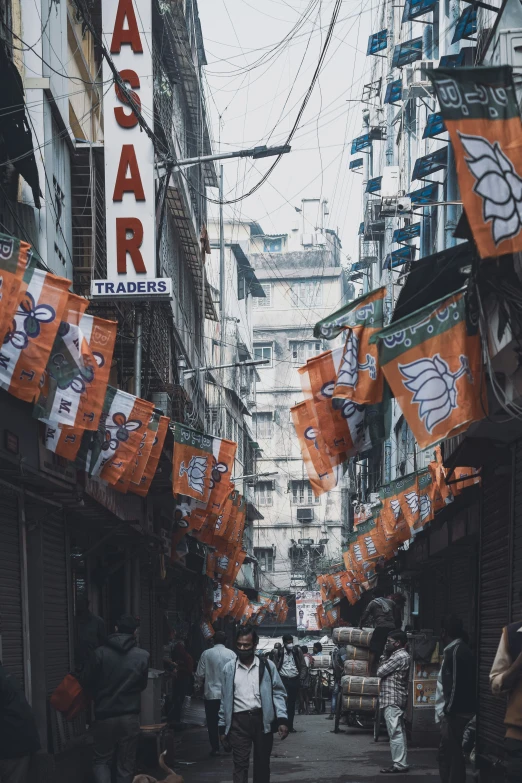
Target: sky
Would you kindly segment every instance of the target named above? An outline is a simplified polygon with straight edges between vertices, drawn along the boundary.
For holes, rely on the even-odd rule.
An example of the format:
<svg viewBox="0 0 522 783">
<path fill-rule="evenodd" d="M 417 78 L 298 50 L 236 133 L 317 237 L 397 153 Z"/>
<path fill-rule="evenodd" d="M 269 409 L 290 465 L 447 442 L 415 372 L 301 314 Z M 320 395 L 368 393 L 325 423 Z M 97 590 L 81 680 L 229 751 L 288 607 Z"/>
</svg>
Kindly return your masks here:
<svg viewBox="0 0 522 783">
<path fill-rule="evenodd" d="M 270 146 L 284 143 L 295 121 L 317 65 L 331 19 L 335 0 L 199 0 L 199 9 L 208 64 L 204 70 L 214 151 L 228 151 L 266 144 Z M 367 41 L 377 18 L 378 0 L 344 0 L 320 76 L 291 145 L 292 152 L 284 156 L 270 177 L 255 194 L 234 205 L 225 206 L 225 219 L 258 221 L 266 234 L 290 231 L 300 217 L 293 207 L 300 207 L 302 198 L 328 199 L 330 212 L 327 227 L 338 231 L 342 242 L 345 263 L 358 260 L 358 228 L 362 219 L 361 174 L 348 171 L 351 140 L 362 132 L 362 87 L 370 78 L 371 57 L 366 57 Z M 258 182 L 275 159 L 262 160 L 242 159 L 224 162 L 225 200 L 240 196 Z M 210 206 L 211 215 L 218 208 Z"/>
</svg>

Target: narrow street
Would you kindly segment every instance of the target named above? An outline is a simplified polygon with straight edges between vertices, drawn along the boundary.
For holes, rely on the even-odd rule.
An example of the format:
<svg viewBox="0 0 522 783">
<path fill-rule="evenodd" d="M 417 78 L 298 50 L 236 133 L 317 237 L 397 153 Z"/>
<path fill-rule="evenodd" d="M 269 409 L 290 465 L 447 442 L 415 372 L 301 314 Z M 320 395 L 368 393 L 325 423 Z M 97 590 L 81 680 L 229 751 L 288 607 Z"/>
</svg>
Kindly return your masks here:
<svg viewBox="0 0 522 783">
<path fill-rule="evenodd" d="M 387 779 L 378 772 L 382 767 L 390 764 L 389 747 L 386 739 L 375 745 L 370 733 L 342 726 L 340 734 L 336 735 L 332 732 L 332 723 L 322 715 L 296 717 L 296 732 L 283 742 L 275 738 L 272 759 L 272 783 L 356 783 L 360 781 L 374 781 Z M 206 729 L 193 729 L 184 733 L 181 745 L 181 757 L 175 767 L 176 771 L 183 776 L 185 783 L 230 783 L 232 779 L 232 759 L 226 755 L 216 758 L 210 758 Z M 407 780 L 411 783 L 420 783 L 429 776 L 438 777 L 436 749 L 412 749 L 410 753 L 411 772 L 406 776 L 399 776 L 399 780 Z"/>
</svg>

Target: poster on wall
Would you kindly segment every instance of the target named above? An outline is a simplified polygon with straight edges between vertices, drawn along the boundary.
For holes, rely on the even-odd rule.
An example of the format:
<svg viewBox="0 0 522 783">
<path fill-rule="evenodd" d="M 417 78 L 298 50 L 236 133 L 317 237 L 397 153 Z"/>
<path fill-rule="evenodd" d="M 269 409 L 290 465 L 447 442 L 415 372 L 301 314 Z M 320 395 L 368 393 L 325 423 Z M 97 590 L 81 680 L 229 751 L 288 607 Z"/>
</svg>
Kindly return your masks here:
<svg viewBox="0 0 522 783">
<path fill-rule="evenodd" d="M 315 631 L 320 630 L 317 617 L 317 609 L 321 602 L 321 596 L 320 591 L 298 591 L 296 594 L 296 605 L 297 629 L 303 631 Z"/>
</svg>

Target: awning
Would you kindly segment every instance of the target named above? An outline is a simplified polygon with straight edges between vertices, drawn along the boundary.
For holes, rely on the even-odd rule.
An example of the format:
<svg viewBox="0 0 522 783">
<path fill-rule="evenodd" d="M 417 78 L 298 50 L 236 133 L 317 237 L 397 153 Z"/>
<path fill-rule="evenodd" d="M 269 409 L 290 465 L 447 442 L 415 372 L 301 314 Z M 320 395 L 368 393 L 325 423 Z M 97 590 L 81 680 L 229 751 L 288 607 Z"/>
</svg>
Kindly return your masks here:
<svg viewBox="0 0 522 783">
<path fill-rule="evenodd" d="M 470 39 L 477 31 L 477 7 L 474 5 L 469 5 L 463 12 L 457 22 L 454 35 L 451 43 L 454 44 L 463 39 Z"/>
<path fill-rule="evenodd" d="M 32 135 L 26 115 L 23 85 L 21 77 L 16 67 L 8 56 L 4 45 L 0 40 L 0 72 L 3 76 L 0 80 L 0 111 L 2 115 L 2 121 L 0 125 L 0 136 L 3 140 L 5 155 L 9 161 L 32 189 L 34 202 L 36 209 L 41 208 L 39 177 L 34 152 Z"/>
<path fill-rule="evenodd" d="M 393 56 L 392 67 L 398 67 L 399 68 L 416 61 L 422 59 L 423 53 L 423 41 L 422 37 L 416 38 L 395 46 Z"/>
<path fill-rule="evenodd" d="M 385 29 L 369 36 L 367 50 L 367 55 L 372 55 L 377 53 L 387 48 L 387 29 Z"/>
<path fill-rule="evenodd" d="M 398 102 L 402 99 L 402 79 L 398 79 L 389 83 L 387 86 L 384 100 L 384 104 L 394 104 Z"/>
<path fill-rule="evenodd" d="M 420 236 L 421 223 L 414 223 L 395 230 L 392 239 L 393 242 L 398 243 L 404 243 L 412 239 L 416 238 Z"/>
<path fill-rule="evenodd" d="M 428 116 L 425 128 L 422 139 L 433 138 L 442 133 L 446 131 L 446 127 L 441 113 L 433 113 Z"/>
<path fill-rule="evenodd" d="M 468 274 L 460 272 L 461 268 L 469 267 L 477 257 L 473 245 L 467 242 L 426 257 L 417 260 L 409 273 L 405 283 L 400 292 L 392 317 L 392 323 L 408 315 L 433 302 L 443 298 L 462 287 L 465 283 Z"/>
<path fill-rule="evenodd" d="M 412 181 L 423 179 L 429 175 L 447 167 L 447 159 L 448 155 L 446 146 L 436 151 L 427 155 L 421 157 L 416 160 L 412 176 Z"/>
<path fill-rule="evenodd" d="M 378 176 L 368 180 L 366 188 L 366 192 L 371 194 L 379 192 L 381 188 L 382 182 L 382 176 Z"/>
<path fill-rule="evenodd" d="M 266 297 L 265 291 L 257 278 L 254 270 L 249 261 L 247 256 L 239 243 L 231 243 L 229 246 L 234 254 L 238 267 L 244 276 L 249 290 L 252 296 L 257 297 Z"/>
<path fill-rule="evenodd" d="M 369 132 L 356 138 L 352 141 L 351 150 L 351 154 L 355 154 L 355 153 L 371 146 L 372 141 Z"/>
<path fill-rule="evenodd" d="M 402 24 L 411 21 L 432 11 L 438 4 L 438 0 L 405 0 L 405 4 L 402 19 Z"/>
<path fill-rule="evenodd" d="M 358 158 L 351 161 L 350 160 L 349 169 L 351 170 L 355 170 L 361 168 L 362 168 L 364 163 L 363 158 Z"/>
</svg>

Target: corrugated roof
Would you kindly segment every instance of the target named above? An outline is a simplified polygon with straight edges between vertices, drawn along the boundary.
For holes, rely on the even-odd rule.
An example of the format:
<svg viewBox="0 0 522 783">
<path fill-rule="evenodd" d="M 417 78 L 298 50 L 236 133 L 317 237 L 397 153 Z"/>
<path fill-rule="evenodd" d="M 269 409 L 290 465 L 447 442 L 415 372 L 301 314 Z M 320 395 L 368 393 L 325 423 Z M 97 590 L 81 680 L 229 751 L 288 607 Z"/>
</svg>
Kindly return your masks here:
<svg viewBox="0 0 522 783">
<path fill-rule="evenodd" d="M 253 297 L 265 297 L 266 295 L 264 290 L 259 282 L 254 270 L 249 261 L 248 258 L 240 244 L 236 243 L 232 243 L 228 245 L 232 250 L 236 259 L 239 268 L 243 273 L 248 284 L 249 290 Z"/>
</svg>

